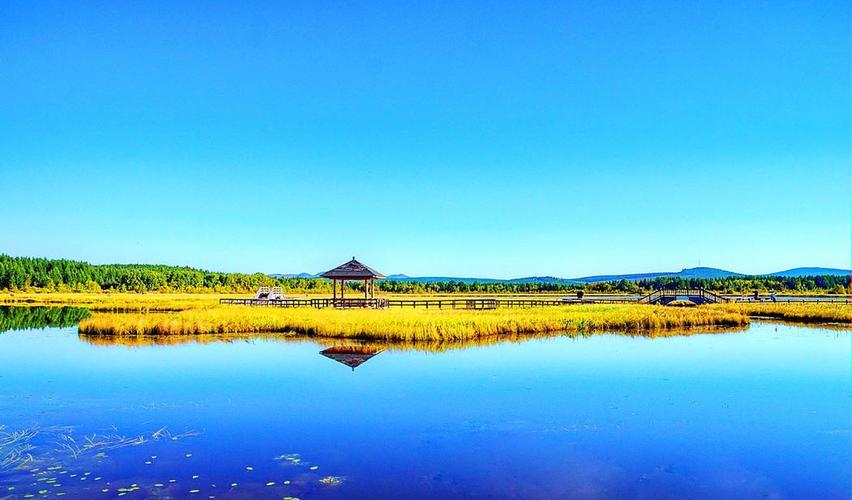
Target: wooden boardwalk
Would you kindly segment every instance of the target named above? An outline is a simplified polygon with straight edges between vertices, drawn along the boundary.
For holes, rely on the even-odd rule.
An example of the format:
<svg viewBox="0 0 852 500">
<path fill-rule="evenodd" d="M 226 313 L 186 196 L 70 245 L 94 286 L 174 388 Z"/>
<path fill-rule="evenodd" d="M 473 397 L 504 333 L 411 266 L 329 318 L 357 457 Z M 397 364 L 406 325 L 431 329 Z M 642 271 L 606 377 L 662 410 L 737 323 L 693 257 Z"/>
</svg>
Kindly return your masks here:
<svg viewBox="0 0 852 500">
<path fill-rule="evenodd" d="M 677 299 L 683 299 L 698 303 L 750 302 L 755 300 L 748 296 L 723 295 L 701 289 L 685 289 L 683 290 L 657 290 L 645 296 L 613 296 L 586 296 L 582 299 L 562 297 L 524 298 L 513 297 L 441 298 L 416 299 L 394 298 L 339 298 L 289 299 L 223 298 L 219 299 L 219 304 L 244 305 L 266 307 L 365 308 L 383 309 L 388 308 L 490 310 L 500 308 L 518 308 L 551 307 L 582 304 L 658 304 L 665 305 Z M 817 297 L 777 296 L 775 303 L 820 302 L 850 303 L 850 296 L 823 296 Z M 762 296 L 758 301 L 764 302 L 771 299 Z"/>
<path fill-rule="evenodd" d="M 686 300 L 696 304 L 715 303 L 725 303 L 730 301 L 722 295 L 700 288 L 696 289 L 665 289 L 657 290 L 643 297 L 639 298 L 637 302 L 651 304 L 661 304 L 666 305 L 671 302 L 677 300 Z"/>
<path fill-rule="evenodd" d="M 613 298 L 599 299 L 570 299 L 566 298 L 550 299 L 493 298 L 421 299 L 349 298 L 283 299 L 269 300 L 250 298 L 220 298 L 219 304 L 244 305 L 263 307 L 283 307 L 287 308 L 298 307 L 329 308 L 380 308 L 445 309 L 463 309 L 486 310 L 501 308 L 524 308 L 571 305 L 576 304 L 616 303 L 626 303 L 635 302 L 635 299 L 617 299 Z"/>
</svg>

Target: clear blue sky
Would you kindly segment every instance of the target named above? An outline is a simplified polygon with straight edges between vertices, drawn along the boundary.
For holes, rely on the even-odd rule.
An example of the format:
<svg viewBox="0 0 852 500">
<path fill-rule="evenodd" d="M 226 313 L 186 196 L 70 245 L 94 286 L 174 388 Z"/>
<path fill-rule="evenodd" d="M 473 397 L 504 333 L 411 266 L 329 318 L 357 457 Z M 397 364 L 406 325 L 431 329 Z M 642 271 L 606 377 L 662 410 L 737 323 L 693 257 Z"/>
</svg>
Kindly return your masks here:
<svg viewBox="0 0 852 500">
<path fill-rule="evenodd" d="M 700 264 L 758 274 L 803 265 L 850 266 L 851 20 L 848 2 L 524 2 L 0 2 L 0 253 L 113 262 L 186 264 L 221 271 L 318 272 L 354 256 L 386 273 L 507 277 L 675 270 Z"/>
</svg>

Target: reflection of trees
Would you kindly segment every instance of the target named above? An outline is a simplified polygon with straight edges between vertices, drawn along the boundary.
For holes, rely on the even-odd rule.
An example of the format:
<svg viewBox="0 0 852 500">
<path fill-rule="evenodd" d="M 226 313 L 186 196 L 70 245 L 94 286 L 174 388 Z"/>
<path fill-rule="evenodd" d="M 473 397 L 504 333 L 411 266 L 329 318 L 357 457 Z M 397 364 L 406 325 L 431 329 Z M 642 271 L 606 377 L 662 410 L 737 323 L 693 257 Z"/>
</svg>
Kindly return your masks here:
<svg viewBox="0 0 852 500">
<path fill-rule="evenodd" d="M 76 325 L 83 319 L 87 318 L 90 313 L 85 309 L 70 307 L 22 307 L 0 306 L 0 332 L 11 330 L 38 329 L 50 327 L 68 327 Z"/>
</svg>

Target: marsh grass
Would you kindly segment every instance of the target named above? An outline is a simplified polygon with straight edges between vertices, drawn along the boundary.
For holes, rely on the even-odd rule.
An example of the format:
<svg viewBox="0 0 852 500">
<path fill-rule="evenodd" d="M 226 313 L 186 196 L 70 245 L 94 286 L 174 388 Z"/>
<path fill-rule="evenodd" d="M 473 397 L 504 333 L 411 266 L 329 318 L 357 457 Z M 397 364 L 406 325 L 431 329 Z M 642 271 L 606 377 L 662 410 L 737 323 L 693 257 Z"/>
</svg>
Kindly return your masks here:
<svg viewBox="0 0 852 500">
<path fill-rule="evenodd" d="M 0 297 L 0 304 L 19 306 L 58 306 L 63 305 L 74 306 L 88 309 L 92 311 L 177 311 L 195 308 L 211 307 L 217 305 L 221 294 L 200 294 L 178 293 L 167 294 L 155 293 L 64 293 L 60 292 L 44 293 L 20 292 L 1 292 Z"/>
<path fill-rule="evenodd" d="M 636 332 L 711 326 L 737 327 L 749 324 L 748 317 L 741 313 L 703 308 L 669 308 L 660 306 L 618 305 L 582 305 L 479 311 L 457 310 L 344 310 L 302 308 L 294 309 L 260 308 L 245 306 L 220 306 L 182 311 L 177 313 L 97 314 L 80 323 L 80 334 L 89 335 L 128 336 L 290 332 L 309 336 L 324 337 L 414 341 L 459 340 L 534 333 L 603 331 Z"/>
<path fill-rule="evenodd" d="M 727 312 L 744 314 L 754 317 L 762 317 L 800 323 L 829 323 L 852 324 L 852 306 L 841 303 L 815 302 L 791 303 L 775 302 L 777 303 L 757 302 L 755 303 L 732 303 L 703 306 L 708 309 Z"/>
</svg>

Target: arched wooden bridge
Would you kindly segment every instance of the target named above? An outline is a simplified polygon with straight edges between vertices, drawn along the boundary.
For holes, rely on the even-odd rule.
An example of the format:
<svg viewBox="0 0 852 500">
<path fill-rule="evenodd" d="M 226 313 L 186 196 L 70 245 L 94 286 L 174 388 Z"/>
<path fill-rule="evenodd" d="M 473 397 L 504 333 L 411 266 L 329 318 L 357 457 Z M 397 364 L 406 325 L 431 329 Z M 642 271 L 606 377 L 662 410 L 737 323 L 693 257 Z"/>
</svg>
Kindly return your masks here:
<svg viewBox="0 0 852 500">
<path fill-rule="evenodd" d="M 724 303 L 729 302 L 729 299 L 708 290 L 698 288 L 696 289 L 665 289 L 657 290 L 649 294 L 638 299 L 638 303 L 657 304 L 666 305 L 676 300 L 685 300 L 696 304 L 719 303 Z"/>
</svg>

